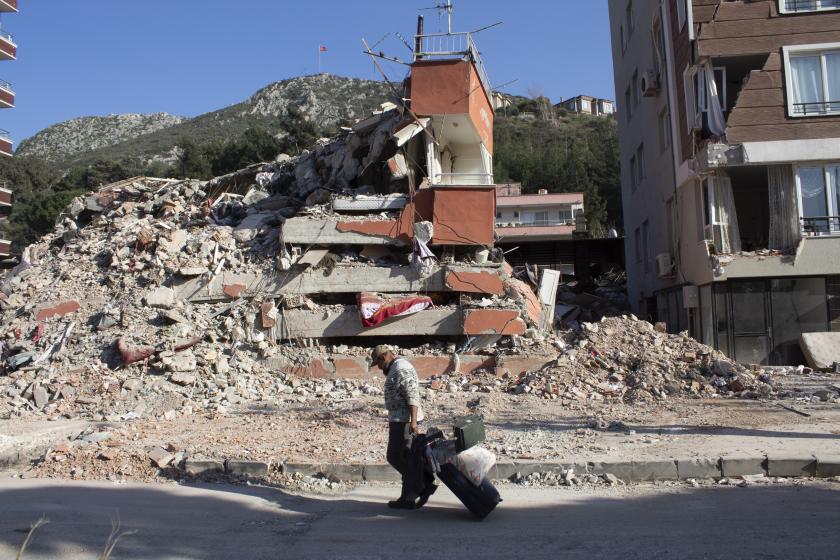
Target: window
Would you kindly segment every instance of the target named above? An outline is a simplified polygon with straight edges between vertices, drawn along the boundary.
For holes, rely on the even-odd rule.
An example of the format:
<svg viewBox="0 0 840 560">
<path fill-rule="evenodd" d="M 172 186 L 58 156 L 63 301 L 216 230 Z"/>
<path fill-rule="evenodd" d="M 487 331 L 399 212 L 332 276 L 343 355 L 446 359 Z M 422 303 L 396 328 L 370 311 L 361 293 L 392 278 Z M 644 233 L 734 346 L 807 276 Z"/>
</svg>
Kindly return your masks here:
<svg viewBox="0 0 840 560">
<path fill-rule="evenodd" d="M 840 164 L 816 166 L 801 166 L 796 168 L 796 180 L 799 206 L 803 232 L 807 234 L 817 235 L 840 234 L 840 178 Z"/>
<path fill-rule="evenodd" d="M 513 214 L 514 219 L 519 219 L 519 211 L 514 211 Z"/>
<path fill-rule="evenodd" d="M 706 238 L 706 213 L 704 207 L 706 198 L 704 196 L 704 184 L 698 181 L 695 185 L 695 199 L 694 204 L 696 212 L 697 236 L 697 241 L 702 243 Z"/>
<path fill-rule="evenodd" d="M 840 113 L 840 43 L 797 47 L 783 47 L 787 93 L 788 115 L 794 117 L 815 116 Z"/>
<path fill-rule="evenodd" d="M 633 7 L 632 0 L 629 0 L 626 7 L 625 21 L 627 28 L 628 34 L 628 38 L 631 36 L 634 30 Z"/>
<path fill-rule="evenodd" d="M 572 209 L 566 210 L 559 210 L 559 223 L 566 223 L 574 220 Z"/>
<path fill-rule="evenodd" d="M 625 51 L 627 46 L 627 41 L 626 39 L 625 32 L 623 24 L 622 23 L 619 27 L 619 31 L 621 44 L 622 55 Z"/>
<path fill-rule="evenodd" d="M 626 118 L 629 123 L 632 115 L 631 98 L 631 91 L 632 83 L 625 89 L 625 106 L 624 111 L 626 115 Z"/>
<path fill-rule="evenodd" d="M 637 162 L 636 155 L 632 155 L 629 162 L 630 172 L 630 179 L 631 191 L 635 192 L 637 185 Z"/>
<path fill-rule="evenodd" d="M 633 101 L 634 107 L 637 107 L 639 103 L 639 91 L 638 74 L 638 70 L 635 70 L 632 76 L 630 85 Z"/>
<path fill-rule="evenodd" d="M 496 213 L 496 219 L 499 220 L 502 218 L 502 214 L 500 211 Z"/>
<path fill-rule="evenodd" d="M 654 66 L 661 82 L 663 82 L 667 71 L 664 33 L 661 22 L 658 15 L 652 24 L 651 33 L 652 49 L 654 60 Z"/>
<path fill-rule="evenodd" d="M 685 101 L 685 113 L 687 121 L 688 129 L 690 131 L 700 128 L 702 121 L 702 116 L 699 110 L 696 95 L 698 90 L 696 81 L 697 69 L 690 66 L 685 69 L 683 76 L 683 82 Z"/>
<path fill-rule="evenodd" d="M 534 223 L 539 224 L 546 224 L 549 222 L 548 215 L 548 211 L 539 211 L 534 213 Z"/>
<path fill-rule="evenodd" d="M 641 234 L 642 252 L 642 256 L 644 263 L 644 268 L 645 272 L 650 272 L 650 267 L 651 263 L 649 245 L 649 223 L 646 219 L 642 224 Z"/>
<path fill-rule="evenodd" d="M 678 30 L 682 30 L 686 23 L 687 19 L 687 0 L 676 0 L 677 8 L 677 12 Z"/>
<path fill-rule="evenodd" d="M 780 13 L 793 13 L 811 11 L 819 11 L 840 9 L 840 0 L 779 0 L 779 9 Z"/>
<path fill-rule="evenodd" d="M 638 146 L 636 153 L 637 167 L 638 173 L 637 184 L 641 184 L 646 177 L 644 161 L 644 145 L 643 143 Z"/>
<path fill-rule="evenodd" d="M 660 153 L 664 152 L 670 145 L 671 130 L 670 121 L 670 114 L 667 107 L 662 109 L 659 115 L 658 123 L 659 145 Z"/>
<path fill-rule="evenodd" d="M 727 98 L 726 69 L 723 67 L 713 67 L 713 71 L 716 88 L 721 109 L 724 114 L 727 110 Z M 696 72 L 695 79 L 697 94 L 696 98 L 697 102 L 697 111 L 705 112 L 708 110 L 707 99 L 706 75 L 704 70 L 701 69 Z"/>
<path fill-rule="evenodd" d="M 642 256 L 641 233 L 640 228 L 635 228 L 634 233 L 634 238 L 635 244 L 634 242 L 635 252 L 635 262 L 638 264 L 642 262 Z"/>
</svg>

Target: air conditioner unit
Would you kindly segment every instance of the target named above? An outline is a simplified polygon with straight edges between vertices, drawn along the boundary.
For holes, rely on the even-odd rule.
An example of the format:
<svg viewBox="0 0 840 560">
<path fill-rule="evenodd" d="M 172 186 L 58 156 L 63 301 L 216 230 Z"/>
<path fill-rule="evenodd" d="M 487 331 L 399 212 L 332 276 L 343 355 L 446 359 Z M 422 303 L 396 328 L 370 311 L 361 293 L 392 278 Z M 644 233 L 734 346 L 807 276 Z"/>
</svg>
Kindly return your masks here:
<svg viewBox="0 0 840 560">
<path fill-rule="evenodd" d="M 657 270 L 657 276 L 660 278 L 665 278 L 672 277 L 674 268 L 672 259 L 670 253 L 661 253 L 656 256 Z"/>
<path fill-rule="evenodd" d="M 642 95 L 648 97 L 654 97 L 659 94 L 660 85 L 656 71 L 648 70 L 641 77 L 639 84 Z"/>
</svg>

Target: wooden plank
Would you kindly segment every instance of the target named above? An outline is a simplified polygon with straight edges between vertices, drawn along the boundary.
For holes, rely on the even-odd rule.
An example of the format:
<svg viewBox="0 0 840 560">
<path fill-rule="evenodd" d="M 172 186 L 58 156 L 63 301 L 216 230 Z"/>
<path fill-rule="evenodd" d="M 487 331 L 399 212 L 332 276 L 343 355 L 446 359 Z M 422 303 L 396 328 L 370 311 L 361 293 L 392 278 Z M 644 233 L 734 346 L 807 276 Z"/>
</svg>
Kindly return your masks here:
<svg viewBox="0 0 840 560">
<path fill-rule="evenodd" d="M 749 126 L 762 125 L 782 124 L 788 122 L 786 112 L 786 108 L 782 105 L 766 107 L 741 107 L 740 105 L 732 110 L 727 120 L 727 127 Z"/>
<path fill-rule="evenodd" d="M 735 110 L 743 108 L 781 106 L 785 106 L 784 91 L 780 88 L 775 88 L 771 89 L 756 89 L 742 90 L 737 99 Z"/>
<path fill-rule="evenodd" d="M 773 5 L 776 0 L 768 0 L 761 2 L 751 2 L 747 3 L 741 2 L 722 2 L 719 7 L 715 16 L 715 21 L 762 19 L 770 17 L 775 11 Z"/>
<path fill-rule="evenodd" d="M 714 39 L 774 36 L 826 32 L 837 32 L 840 28 L 840 13 L 822 13 L 814 16 L 782 17 L 744 21 L 715 21 L 704 26 L 700 38 L 700 42 Z"/>
<path fill-rule="evenodd" d="M 835 139 L 840 139 L 840 118 L 834 117 L 824 117 L 829 121 L 823 122 L 810 121 L 806 123 L 788 122 L 783 124 L 750 126 L 743 126 L 727 128 L 726 133 L 727 138 L 730 143 L 738 143 L 756 141 L 793 140 L 805 138 L 814 139 L 830 138 Z"/>
<path fill-rule="evenodd" d="M 764 71 L 782 71 L 782 58 L 780 52 L 773 52 L 769 54 L 769 55 L 762 69 Z"/>
<path fill-rule="evenodd" d="M 698 40 L 698 46 L 699 56 L 739 56 L 753 54 L 764 54 L 777 50 L 786 45 L 801 45 L 836 42 L 840 41 L 840 32 L 836 31 L 824 32 L 746 37 L 704 40 Z"/>
<path fill-rule="evenodd" d="M 716 3 L 712 5 L 695 6 L 693 10 L 694 23 L 707 23 L 713 20 L 713 19 L 718 7 Z"/>
<path fill-rule="evenodd" d="M 784 84 L 782 72 L 776 71 L 771 71 L 767 72 L 761 71 L 752 71 L 749 79 L 742 91 L 751 90 L 757 90 L 778 89 L 783 88 Z"/>
</svg>

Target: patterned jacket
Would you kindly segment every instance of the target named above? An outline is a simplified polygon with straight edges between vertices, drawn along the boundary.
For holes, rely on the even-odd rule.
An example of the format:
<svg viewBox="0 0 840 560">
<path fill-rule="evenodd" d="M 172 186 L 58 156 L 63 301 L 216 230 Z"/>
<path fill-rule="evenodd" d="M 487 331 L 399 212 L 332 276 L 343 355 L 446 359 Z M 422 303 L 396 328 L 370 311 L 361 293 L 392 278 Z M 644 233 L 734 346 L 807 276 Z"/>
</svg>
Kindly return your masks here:
<svg viewBox="0 0 840 560">
<path fill-rule="evenodd" d="M 384 396 L 389 422 L 410 422 L 410 405 L 418 406 L 418 422 L 424 418 L 420 404 L 419 386 L 417 372 L 410 362 L 403 358 L 396 358 L 389 367 L 384 386 Z"/>
</svg>

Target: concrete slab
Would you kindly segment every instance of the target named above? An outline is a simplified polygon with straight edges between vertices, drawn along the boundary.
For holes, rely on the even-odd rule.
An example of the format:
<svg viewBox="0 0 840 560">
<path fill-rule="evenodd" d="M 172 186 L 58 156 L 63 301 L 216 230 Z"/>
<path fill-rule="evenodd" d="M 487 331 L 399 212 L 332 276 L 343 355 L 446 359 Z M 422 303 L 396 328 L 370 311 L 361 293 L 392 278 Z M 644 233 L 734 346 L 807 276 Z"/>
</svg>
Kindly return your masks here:
<svg viewBox="0 0 840 560">
<path fill-rule="evenodd" d="M 600 475 L 607 474 L 612 474 L 624 481 L 633 481 L 633 462 L 589 462 L 587 465 L 587 472 L 590 474 Z"/>
<path fill-rule="evenodd" d="M 175 277 L 176 298 L 198 303 L 224 301 L 230 298 L 224 291 L 224 286 L 242 284 L 246 288 L 238 295 L 247 297 L 262 296 L 277 296 L 287 294 L 354 293 L 369 291 L 384 293 L 443 292 L 487 293 L 496 294 L 503 290 L 498 269 L 485 270 L 469 267 L 443 267 L 426 276 L 417 276 L 409 266 L 367 266 L 337 265 L 329 275 L 325 275 L 323 270 L 295 266 L 291 270 L 274 274 L 241 274 L 226 272 L 220 274 L 209 281 L 202 277 Z"/>
<path fill-rule="evenodd" d="M 809 366 L 815 369 L 832 369 L 835 362 L 840 362 L 840 332 L 814 332 L 812 333 L 802 333 L 800 340 L 800 346 L 802 349 Z"/>
<path fill-rule="evenodd" d="M 697 479 L 716 478 L 722 477 L 722 473 L 719 458 L 693 458 L 689 459 L 676 459 L 677 468 L 677 472 L 680 479 L 688 479 L 693 478 Z"/>
<path fill-rule="evenodd" d="M 840 454 L 817 454 L 816 459 L 817 467 L 816 472 L 817 472 L 816 476 L 823 478 L 837 477 L 840 476 Z"/>
<path fill-rule="evenodd" d="M 426 310 L 407 316 L 392 318 L 375 327 L 367 328 L 362 326 L 356 306 L 348 306 L 343 311 L 335 312 L 324 310 L 286 310 L 279 321 L 277 332 L 280 339 L 299 338 L 326 338 L 335 337 L 378 336 L 455 335 L 463 334 L 462 321 L 462 313 L 460 309 L 435 308 Z"/>
<path fill-rule="evenodd" d="M 226 470 L 229 474 L 253 477 L 260 477 L 268 475 L 269 467 L 268 463 L 258 461 L 238 460 L 227 460 L 225 464 Z"/>
<path fill-rule="evenodd" d="M 676 461 L 674 460 L 653 460 L 649 461 L 633 461 L 632 480 L 633 481 L 677 480 L 679 478 Z"/>
<path fill-rule="evenodd" d="M 723 477 L 744 476 L 762 474 L 767 474 L 766 466 L 767 464 L 766 457 L 762 455 L 757 455 L 753 456 L 726 456 L 721 458 L 721 471 Z"/>
<path fill-rule="evenodd" d="M 399 226 L 397 221 L 393 220 L 358 222 L 379 224 L 377 231 L 383 232 L 378 234 L 369 234 L 346 230 L 341 232 L 338 225 L 353 222 L 344 222 L 304 217 L 288 218 L 282 227 L 282 238 L 285 243 L 297 244 L 316 245 L 322 244 L 367 245 L 381 244 L 385 245 L 404 246 L 403 242 L 397 240 Z M 385 233 L 387 231 L 393 232 L 393 237 Z"/>
<path fill-rule="evenodd" d="M 199 476 L 214 473 L 224 473 L 225 469 L 224 463 L 222 461 L 214 460 L 191 460 L 189 459 L 185 461 L 185 472 L 191 476 Z"/>
<path fill-rule="evenodd" d="M 817 463 L 815 456 L 803 456 L 799 457 L 781 456 L 770 454 L 767 460 L 767 472 L 768 476 L 777 477 L 816 477 Z"/>
<path fill-rule="evenodd" d="M 322 472 L 327 475 L 331 475 L 343 481 L 361 481 L 365 479 L 364 473 L 366 465 L 362 464 L 351 464 L 341 463 L 339 464 L 326 464 L 322 465 Z"/>
<path fill-rule="evenodd" d="M 281 466 L 283 474 L 291 475 L 298 474 L 305 476 L 313 476 L 322 472 L 322 465 L 317 463 L 307 463 L 285 462 Z"/>
<path fill-rule="evenodd" d="M 392 467 L 388 464 L 364 464 L 363 474 L 364 480 L 368 481 L 389 482 L 399 482 L 401 478 L 400 474 Z"/>
</svg>

